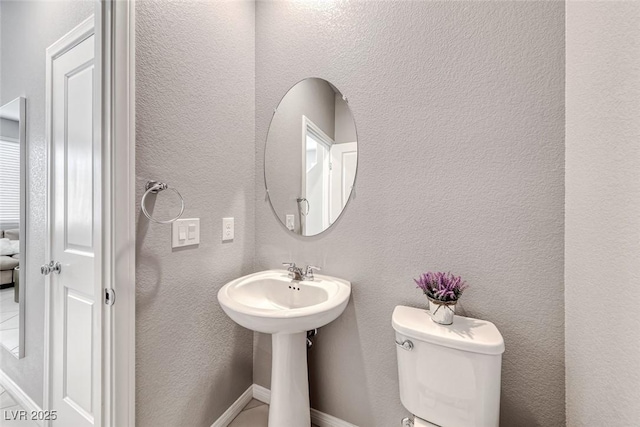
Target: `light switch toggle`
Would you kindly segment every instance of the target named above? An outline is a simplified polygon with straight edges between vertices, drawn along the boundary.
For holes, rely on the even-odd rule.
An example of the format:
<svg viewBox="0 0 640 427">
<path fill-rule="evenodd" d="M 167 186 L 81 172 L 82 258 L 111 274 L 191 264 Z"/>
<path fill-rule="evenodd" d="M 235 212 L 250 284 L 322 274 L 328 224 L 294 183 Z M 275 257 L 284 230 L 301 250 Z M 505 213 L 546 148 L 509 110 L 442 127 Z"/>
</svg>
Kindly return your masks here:
<svg viewBox="0 0 640 427">
<path fill-rule="evenodd" d="M 291 231 L 294 231 L 295 229 L 295 218 L 293 214 L 287 214 L 286 217 L 286 228 Z"/>
<path fill-rule="evenodd" d="M 228 218 L 223 218 L 222 225 L 222 241 L 232 241 L 234 238 L 234 218 L 232 217 L 226 217 Z"/>
<path fill-rule="evenodd" d="M 179 219 L 172 223 L 172 248 L 196 245 L 200 243 L 200 218 L 187 218 L 185 219 Z"/>
</svg>

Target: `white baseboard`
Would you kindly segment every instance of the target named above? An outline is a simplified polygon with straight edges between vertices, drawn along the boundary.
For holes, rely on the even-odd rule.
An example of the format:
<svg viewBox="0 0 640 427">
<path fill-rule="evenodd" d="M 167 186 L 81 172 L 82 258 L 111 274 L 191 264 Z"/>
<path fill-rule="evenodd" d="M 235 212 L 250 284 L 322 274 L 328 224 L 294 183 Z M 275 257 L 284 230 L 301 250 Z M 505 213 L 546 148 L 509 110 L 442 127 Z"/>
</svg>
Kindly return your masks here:
<svg viewBox="0 0 640 427">
<path fill-rule="evenodd" d="M 352 424 L 328 414 L 324 413 L 312 408 L 311 411 L 311 417 L 312 423 L 318 427 L 358 427 Z"/>
<path fill-rule="evenodd" d="M 240 413 L 248 403 L 252 400 L 253 396 L 253 384 L 213 423 L 211 427 L 227 427 Z"/>
<path fill-rule="evenodd" d="M 337 418 L 314 409 L 311 409 L 311 420 L 314 425 L 318 427 L 357 427 L 357 426 Z M 262 386 L 253 383 L 253 398 L 267 404 L 270 404 L 270 390 Z"/>
<path fill-rule="evenodd" d="M 266 404 L 270 404 L 270 390 L 262 386 L 255 384 L 252 385 L 253 391 L 253 398 L 262 402 Z"/>
<path fill-rule="evenodd" d="M 10 378 L 3 372 L 5 371 L 0 370 L 0 384 L 14 399 L 22 408 L 30 413 L 33 411 L 43 411 L 20 387 Z M 43 426 L 43 420 L 34 420 L 34 422 L 40 426 Z"/>
</svg>

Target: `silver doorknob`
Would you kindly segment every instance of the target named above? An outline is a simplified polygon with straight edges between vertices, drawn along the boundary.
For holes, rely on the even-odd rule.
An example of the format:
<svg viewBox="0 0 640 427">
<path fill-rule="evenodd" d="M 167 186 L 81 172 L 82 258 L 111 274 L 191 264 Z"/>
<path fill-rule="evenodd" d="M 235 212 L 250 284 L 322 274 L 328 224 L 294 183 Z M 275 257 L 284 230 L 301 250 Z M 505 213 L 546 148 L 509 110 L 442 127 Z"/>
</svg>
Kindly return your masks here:
<svg viewBox="0 0 640 427">
<path fill-rule="evenodd" d="M 61 270 L 61 264 L 58 262 L 51 261 L 49 264 L 45 264 L 41 266 L 41 274 L 44 275 L 48 275 L 53 272 L 53 273 L 60 274 Z"/>
</svg>

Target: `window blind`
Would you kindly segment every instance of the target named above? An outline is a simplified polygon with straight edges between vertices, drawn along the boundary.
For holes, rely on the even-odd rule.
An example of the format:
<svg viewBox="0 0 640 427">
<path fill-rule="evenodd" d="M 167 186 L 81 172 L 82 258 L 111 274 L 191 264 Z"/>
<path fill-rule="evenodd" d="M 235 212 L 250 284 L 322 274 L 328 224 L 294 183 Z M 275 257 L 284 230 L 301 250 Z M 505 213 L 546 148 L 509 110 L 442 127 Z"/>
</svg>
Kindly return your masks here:
<svg viewBox="0 0 640 427">
<path fill-rule="evenodd" d="M 3 228 L 16 227 L 20 224 L 20 144 L 15 141 L 11 141 L 0 139 L 0 224 Z"/>
</svg>

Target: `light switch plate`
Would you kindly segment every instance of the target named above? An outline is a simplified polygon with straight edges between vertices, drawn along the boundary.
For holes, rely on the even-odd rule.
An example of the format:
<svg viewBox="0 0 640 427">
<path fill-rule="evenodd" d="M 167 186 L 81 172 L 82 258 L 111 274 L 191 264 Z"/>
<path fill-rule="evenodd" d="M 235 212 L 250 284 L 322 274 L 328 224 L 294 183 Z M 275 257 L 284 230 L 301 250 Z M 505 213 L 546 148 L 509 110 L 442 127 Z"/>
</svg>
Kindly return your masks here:
<svg viewBox="0 0 640 427">
<path fill-rule="evenodd" d="M 223 218 L 222 225 L 222 240 L 223 242 L 228 241 L 232 241 L 234 238 L 234 218 L 232 217 L 226 217 L 228 218 Z"/>
<path fill-rule="evenodd" d="M 200 218 L 188 218 L 186 219 L 178 219 L 172 223 L 172 248 L 182 247 L 186 246 L 197 245 L 200 243 Z"/>
<path fill-rule="evenodd" d="M 287 215 L 286 216 L 286 228 L 290 230 L 290 231 L 294 231 L 295 227 L 295 217 L 293 214 L 289 214 Z"/>
</svg>

